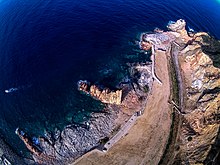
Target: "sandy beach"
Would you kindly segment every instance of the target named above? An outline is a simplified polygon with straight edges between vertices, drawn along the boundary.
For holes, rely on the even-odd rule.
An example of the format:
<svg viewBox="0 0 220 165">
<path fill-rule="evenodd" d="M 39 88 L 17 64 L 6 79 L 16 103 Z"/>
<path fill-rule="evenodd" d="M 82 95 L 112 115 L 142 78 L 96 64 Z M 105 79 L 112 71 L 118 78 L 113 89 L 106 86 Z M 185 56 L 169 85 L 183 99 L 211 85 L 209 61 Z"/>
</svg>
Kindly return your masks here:
<svg viewBox="0 0 220 165">
<path fill-rule="evenodd" d="M 167 143 L 170 131 L 171 119 L 171 111 L 169 106 L 168 101 L 170 94 L 170 88 L 167 56 L 165 52 L 160 51 L 156 51 L 155 64 L 155 71 L 158 78 L 162 81 L 162 85 L 161 85 L 155 81 L 153 83 L 153 88 L 150 96 L 149 96 L 144 114 L 139 118 L 137 120 L 133 127 L 129 130 L 127 135 L 117 142 L 107 153 L 103 153 L 97 150 L 94 150 L 84 155 L 71 165 L 97 165 L 101 164 L 110 165 L 133 165 L 140 164 L 144 165 L 149 164 L 155 165 L 159 162 Z"/>
</svg>

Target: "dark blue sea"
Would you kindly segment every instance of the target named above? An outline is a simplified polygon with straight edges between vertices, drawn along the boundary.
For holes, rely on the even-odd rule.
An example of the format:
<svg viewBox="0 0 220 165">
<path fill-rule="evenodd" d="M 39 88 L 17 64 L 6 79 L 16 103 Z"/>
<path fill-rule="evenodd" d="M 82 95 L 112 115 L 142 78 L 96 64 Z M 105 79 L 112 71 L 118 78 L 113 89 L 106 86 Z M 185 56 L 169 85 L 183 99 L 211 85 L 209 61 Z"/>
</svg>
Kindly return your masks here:
<svg viewBox="0 0 220 165">
<path fill-rule="evenodd" d="M 146 60 L 142 53 L 138 52 L 138 47 L 135 43 L 139 38 L 141 32 L 150 31 L 157 27 L 165 29 L 168 21 L 182 18 L 186 20 L 188 26 L 196 31 L 203 31 L 208 32 L 220 40 L 220 0 L 214 0 L 114 0 L 0 0 L 0 133 L 6 140 L 18 152 L 24 151 L 24 146 L 17 136 L 14 132 L 17 127 L 22 128 L 30 134 L 35 136 L 44 135 L 45 130 L 53 131 L 56 128 L 61 129 L 66 125 L 76 122 L 80 122 L 88 119 L 91 112 L 102 111 L 103 105 L 98 102 L 78 92 L 76 82 L 81 79 L 86 79 L 95 83 L 99 83 L 112 88 L 121 78 L 126 75 L 126 63 Z M 4 93 L 11 88 L 15 90 Z"/>
</svg>

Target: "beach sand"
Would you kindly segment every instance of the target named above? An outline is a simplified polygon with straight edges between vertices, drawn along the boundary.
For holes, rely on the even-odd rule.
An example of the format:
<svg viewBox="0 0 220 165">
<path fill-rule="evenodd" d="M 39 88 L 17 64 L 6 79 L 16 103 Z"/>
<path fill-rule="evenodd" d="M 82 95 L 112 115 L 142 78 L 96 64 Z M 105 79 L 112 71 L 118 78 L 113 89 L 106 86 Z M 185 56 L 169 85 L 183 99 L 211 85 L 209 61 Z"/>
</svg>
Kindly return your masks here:
<svg viewBox="0 0 220 165">
<path fill-rule="evenodd" d="M 127 135 L 118 141 L 108 152 L 104 153 L 97 150 L 94 150 L 84 155 L 71 165 L 133 165 L 147 165 L 149 164 L 154 165 L 158 164 L 162 155 L 164 151 L 169 137 L 171 121 L 171 109 L 168 103 L 168 101 L 170 94 L 170 88 L 169 77 L 166 53 L 161 51 L 156 51 L 155 64 L 155 71 L 157 75 L 163 84 L 161 85 L 154 81 L 153 84 L 153 88 L 151 94 L 149 95 L 145 111 L 143 115 L 138 118 L 134 126 L 129 130 Z"/>
</svg>

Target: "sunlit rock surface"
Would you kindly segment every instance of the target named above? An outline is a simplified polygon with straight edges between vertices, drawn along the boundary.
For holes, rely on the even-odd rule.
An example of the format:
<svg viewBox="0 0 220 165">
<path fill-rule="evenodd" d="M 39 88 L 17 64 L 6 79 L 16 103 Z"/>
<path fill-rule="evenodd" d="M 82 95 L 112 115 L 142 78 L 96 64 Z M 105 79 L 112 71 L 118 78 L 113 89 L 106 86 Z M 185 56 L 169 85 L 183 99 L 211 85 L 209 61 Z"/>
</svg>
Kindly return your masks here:
<svg viewBox="0 0 220 165">
<path fill-rule="evenodd" d="M 191 165 L 195 163 L 201 162 L 205 164 L 211 161 L 214 161 L 214 157 L 220 152 L 216 150 L 219 146 L 219 140 L 218 133 L 219 135 L 220 117 L 220 69 L 213 65 L 213 61 L 208 53 L 208 52 L 212 51 L 212 55 L 218 55 L 220 46 L 220 44 L 218 41 L 214 42 L 206 42 L 213 40 L 208 34 L 204 33 L 196 33 L 192 38 L 192 42 L 183 49 L 180 53 L 180 64 L 182 72 L 182 76 L 184 81 L 184 108 L 185 112 L 184 119 L 180 133 L 180 138 L 182 143 L 181 148 L 180 157 L 182 157 L 183 162 L 189 161 Z M 218 47 L 218 49 L 214 49 Z"/>
<path fill-rule="evenodd" d="M 122 94 L 122 90 L 111 91 L 109 88 L 101 88 L 100 86 L 94 85 L 90 85 L 90 83 L 88 81 L 84 80 L 85 81 L 80 80 L 78 83 L 78 88 L 79 90 L 91 95 L 93 97 L 99 100 L 104 103 L 113 104 L 115 104 L 120 105 L 121 103 Z"/>
<path fill-rule="evenodd" d="M 181 19 L 174 22 L 170 22 L 167 27 L 170 31 L 165 32 L 156 30 L 156 33 L 147 33 L 142 35 L 140 45 L 143 50 L 150 50 L 153 44 L 155 50 L 160 50 L 167 51 L 175 49 L 176 59 L 175 63 L 180 67 L 176 67 L 180 73 L 182 88 L 177 90 L 182 90 L 183 101 L 181 107 L 182 112 L 181 117 L 182 119 L 179 124 L 181 125 L 178 133 L 176 146 L 180 147 L 177 152 L 176 162 L 180 164 L 194 164 L 198 163 L 205 164 L 215 160 L 219 152 L 220 136 L 219 130 L 220 122 L 220 68 L 219 70 L 220 43 L 206 33 L 202 32 L 196 33 L 188 33 L 186 29 L 186 22 Z M 173 51 L 171 51 L 171 57 L 174 58 Z"/>
</svg>

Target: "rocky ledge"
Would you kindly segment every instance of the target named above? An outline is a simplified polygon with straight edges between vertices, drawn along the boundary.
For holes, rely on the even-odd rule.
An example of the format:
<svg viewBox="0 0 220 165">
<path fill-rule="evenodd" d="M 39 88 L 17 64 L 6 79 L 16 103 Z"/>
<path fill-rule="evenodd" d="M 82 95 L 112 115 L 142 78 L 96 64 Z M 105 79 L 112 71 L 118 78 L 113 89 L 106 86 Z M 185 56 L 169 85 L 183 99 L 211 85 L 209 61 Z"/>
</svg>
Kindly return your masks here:
<svg viewBox="0 0 220 165">
<path fill-rule="evenodd" d="M 152 50 L 152 58 L 155 54 L 155 51 L 166 51 L 168 58 L 172 59 L 177 76 L 179 91 L 179 106 L 174 103 L 178 113 L 174 114 L 179 116 L 178 121 L 174 122 L 178 131 L 173 136 L 174 149 L 171 155 L 173 155 L 171 162 L 178 164 L 211 164 L 218 161 L 219 150 L 220 146 L 220 132 L 219 128 L 220 124 L 220 70 L 219 68 L 220 42 L 211 37 L 206 33 L 188 33 L 185 28 L 186 23 L 183 19 L 176 22 L 170 22 L 168 26 L 169 31 L 165 32 L 157 28 L 153 34 L 146 33 L 141 36 L 140 46 L 144 51 Z M 56 130 L 52 133 L 48 133 L 43 137 L 33 138 L 18 128 L 16 132 L 31 152 L 35 161 L 39 164 L 66 164 L 73 161 L 87 152 L 97 147 L 102 143 L 104 139 L 111 137 L 115 129 L 123 125 L 125 120 L 135 112 L 143 110 L 146 103 L 146 98 L 151 91 L 153 79 L 157 79 L 154 72 L 154 59 L 151 63 L 133 64 L 129 64 L 129 75 L 120 82 L 117 87 L 118 90 L 113 91 L 107 88 L 103 88 L 99 85 L 91 85 L 86 81 L 79 81 L 78 86 L 79 90 L 106 104 L 106 108 L 100 113 L 95 113 L 91 114 L 91 118 L 83 124 L 72 124 L 65 127 L 62 131 Z M 176 131 L 174 129 L 171 133 Z"/>
<path fill-rule="evenodd" d="M 100 86 L 94 85 L 90 85 L 90 82 L 89 82 L 85 80 L 80 80 L 78 83 L 78 88 L 79 90 L 91 95 L 94 98 L 99 100 L 104 103 L 115 104 L 119 105 L 121 104 L 122 94 L 122 90 L 119 90 L 113 91 L 108 88 L 101 88 Z"/>
<path fill-rule="evenodd" d="M 113 113 L 104 113 L 95 113 L 91 115 L 92 119 L 85 123 L 85 125 L 69 125 L 65 127 L 62 131 L 57 130 L 53 133 L 48 133 L 43 137 L 36 138 L 35 140 L 19 129 L 15 131 L 24 142 L 27 147 L 31 152 L 35 161 L 39 164 L 57 165 L 61 165 L 66 164 L 73 161 L 77 158 L 100 144 L 102 139 L 110 136 L 111 132 L 115 126 L 114 121 L 117 116 L 117 112 Z"/>
</svg>

